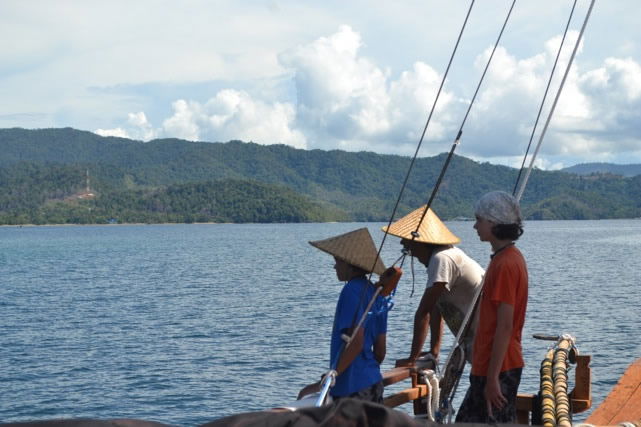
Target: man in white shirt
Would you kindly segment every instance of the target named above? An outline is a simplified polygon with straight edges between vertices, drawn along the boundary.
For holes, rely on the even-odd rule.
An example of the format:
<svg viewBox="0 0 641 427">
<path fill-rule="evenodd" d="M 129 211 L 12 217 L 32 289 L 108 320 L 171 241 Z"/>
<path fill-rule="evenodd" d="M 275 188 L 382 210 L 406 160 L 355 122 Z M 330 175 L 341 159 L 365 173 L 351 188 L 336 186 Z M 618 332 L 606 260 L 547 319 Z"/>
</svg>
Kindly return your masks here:
<svg viewBox="0 0 641 427">
<path fill-rule="evenodd" d="M 482 281 L 484 271 L 480 265 L 461 250 L 452 245 L 459 243 L 460 239 L 452 233 L 430 208 L 426 213 L 424 205 L 388 227 L 383 228 L 387 233 L 401 238 L 401 243 L 411 256 L 416 258 L 427 267 L 428 281 L 420 303 L 415 313 L 412 346 L 406 365 L 413 365 L 421 355 L 429 327 L 431 334 L 429 353 L 438 360 L 441 344 L 443 319 L 454 335 L 457 335 L 467 313 L 471 310 L 475 294 Z M 476 315 L 471 321 L 470 327 L 463 338 L 463 347 L 466 360 L 471 361 L 471 353 L 477 321 Z"/>
</svg>

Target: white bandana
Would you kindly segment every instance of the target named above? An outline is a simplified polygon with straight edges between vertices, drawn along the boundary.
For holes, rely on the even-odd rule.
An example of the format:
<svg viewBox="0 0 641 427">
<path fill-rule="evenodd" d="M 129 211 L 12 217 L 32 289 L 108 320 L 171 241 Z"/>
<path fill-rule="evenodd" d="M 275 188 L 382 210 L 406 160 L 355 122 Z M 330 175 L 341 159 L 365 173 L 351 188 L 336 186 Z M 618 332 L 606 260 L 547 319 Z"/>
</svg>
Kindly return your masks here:
<svg viewBox="0 0 641 427">
<path fill-rule="evenodd" d="M 521 215 L 518 201 L 514 197 L 507 193 L 502 191 L 494 191 L 486 194 L 480 198 L 476 204 L 475 210 L 475 214 L 480 217 L 488 220 L 496 224 L 516 224 L 521 222 Z"/>
</svg>

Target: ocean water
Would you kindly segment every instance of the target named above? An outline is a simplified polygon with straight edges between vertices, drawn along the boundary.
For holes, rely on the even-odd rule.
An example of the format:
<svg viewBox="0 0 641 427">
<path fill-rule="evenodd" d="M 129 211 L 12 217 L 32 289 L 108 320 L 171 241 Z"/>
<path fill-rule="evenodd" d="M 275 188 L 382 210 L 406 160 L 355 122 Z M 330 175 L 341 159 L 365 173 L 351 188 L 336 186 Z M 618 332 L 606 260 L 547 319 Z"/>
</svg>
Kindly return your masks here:
<svg viewBox="0 0 641 427">
<path fill-rule="evenodd" d="M 327 369 L 331 326 L 336 299 L 342 285 L 336 281 L 331 257 L 311 247 L 307 242 L 367 226 L 378 243 L 382 240 L 381 223 L 337 224 L 245 224 L 13 227 L 0 227 L 0 422 L 68 418 L 137 418 L 190 427 L 235 413 L 259 410 L 292 402 L 301 386 L 316 380 Z M 592 354 L 594 408 L 600 403 L 630 363 L 641 356 L 641 331 L 640 324 L 641 220 L 528 222 L 519 244 L 529 264 L 530 294 L 523 344 L 527 364 L 520 391 L 535 393 L 538 386 L 538 368 L 549 343 L 530 338 L 535 333 L 575 335 L 581 354 Z M 394 360 L 408 356 L 413 319 L 426 279 L 423 265 L 406 263 L 389 320 L 388 353 L 382 369 L 393 368 Z M 447 225 L 463 239 L 461 247 L 484 266 L 489 262 L 489 244 L 479 242 L 470 222 L 451 222 Z M 389 265 L 400 256 L 399 239 L 389 236 L 383 248 L 383 260 Z M 468 379 L 463 378 L 457 397 L 464 394 Z M 443 360 L 452 340 L 447 332 Z M 583 420 L 588 413 L 575 415 L 575 421 Z M 411 404 L 399 408 L 411 412 Z"/>
</svg>

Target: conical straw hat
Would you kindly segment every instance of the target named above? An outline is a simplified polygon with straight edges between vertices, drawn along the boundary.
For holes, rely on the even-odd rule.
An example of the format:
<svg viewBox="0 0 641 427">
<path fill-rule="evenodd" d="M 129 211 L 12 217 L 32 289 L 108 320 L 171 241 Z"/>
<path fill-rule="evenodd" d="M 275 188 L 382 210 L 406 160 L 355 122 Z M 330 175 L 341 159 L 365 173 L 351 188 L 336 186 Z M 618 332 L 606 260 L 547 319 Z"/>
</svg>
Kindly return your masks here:
<svg viewBox="0 0 641 427">
<path fill-rule="evenodd" d="M 377 250 L 373 240 L 367 228 L 362 228 L 340 235 L 322 240 L 308 242 L 313 246 L 350 264 L 360 268 L 368 272 L 372 272 L 372 267 L 374 266 L 373 272 L 380 276 L 386 269 L 381 259 L 377 259 Z"/>
<path fill-rule="evenodd" d="M 425 215 L 419 227 L 417 227 L 425 209 L 425 204 L 389 226 L 382 227 L 382 230 L 387 232 L 392 235 L 410 240 L 412 239 L 412 232 L 418 231 L 419 235 L 413 239 L 414 241 L 438 245 L 456 244 L 460 242 L 459 238 L 453 234 L 430 208 Z"/>
</svg>

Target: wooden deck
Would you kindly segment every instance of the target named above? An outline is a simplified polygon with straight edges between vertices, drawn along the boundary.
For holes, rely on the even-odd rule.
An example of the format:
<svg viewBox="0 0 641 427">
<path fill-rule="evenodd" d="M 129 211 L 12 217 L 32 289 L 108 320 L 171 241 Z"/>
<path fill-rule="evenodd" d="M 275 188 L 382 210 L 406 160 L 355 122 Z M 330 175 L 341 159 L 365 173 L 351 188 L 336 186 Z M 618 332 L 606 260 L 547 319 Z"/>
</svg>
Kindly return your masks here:
<svg viewBox="0 0 641 427">
<path fill-rule="evenodd" d="M 619 381 L 606 398 L 594 411 L 587 419 L 585 423 L 596 425 L 615 425 L 624 421 L 637 422 L 641 421 L 641 358 L 630 365 Z"/>
</svg>

